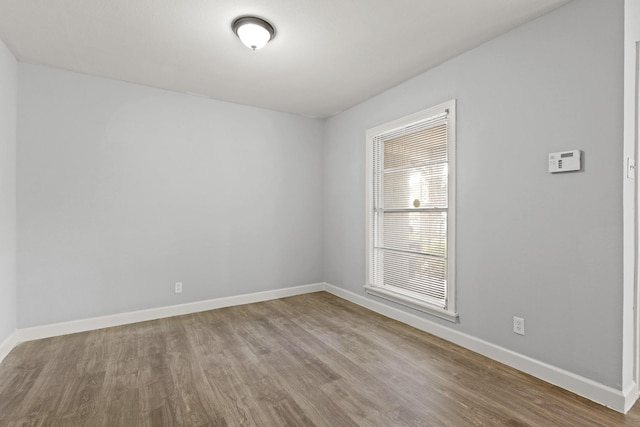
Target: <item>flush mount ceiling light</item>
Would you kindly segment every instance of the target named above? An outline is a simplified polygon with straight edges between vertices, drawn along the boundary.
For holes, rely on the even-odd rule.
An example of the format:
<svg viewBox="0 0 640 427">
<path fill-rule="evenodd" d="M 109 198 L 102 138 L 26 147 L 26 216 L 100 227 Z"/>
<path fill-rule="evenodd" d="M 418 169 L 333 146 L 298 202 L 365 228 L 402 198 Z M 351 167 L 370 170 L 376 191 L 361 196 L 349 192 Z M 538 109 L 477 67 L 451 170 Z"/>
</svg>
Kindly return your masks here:
<svg viewBox="0 0 640 427">
<path fill-rule="evenodd" d="M 263 47 L 271 40 L 275 37 L 275 29 L 270 23 L 260 18 L 252 16 L 244 16 L 236 19 L 232 24 L 232 28 L 234 32 L 239 38 L 243 44 L 253 50 L 259 49 Z"/>
</svg>

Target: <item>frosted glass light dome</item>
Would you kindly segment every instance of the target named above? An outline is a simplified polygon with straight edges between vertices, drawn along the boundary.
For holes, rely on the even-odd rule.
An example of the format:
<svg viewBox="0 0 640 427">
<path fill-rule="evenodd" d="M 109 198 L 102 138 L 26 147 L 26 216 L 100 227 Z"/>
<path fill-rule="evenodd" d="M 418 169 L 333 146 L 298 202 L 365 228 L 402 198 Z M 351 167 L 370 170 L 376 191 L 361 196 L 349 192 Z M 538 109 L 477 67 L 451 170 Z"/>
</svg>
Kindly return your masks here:
<svg viewBox="0 0 640 427">
<path fill-rule="evenodd" d="M 275 35 L 274 27 L 265 20 L 255 17 L 241 17 L 233 21 L 232 28 L 243 44 L 253 50 L 259 49 L 265 46 Z"/>
</svg>

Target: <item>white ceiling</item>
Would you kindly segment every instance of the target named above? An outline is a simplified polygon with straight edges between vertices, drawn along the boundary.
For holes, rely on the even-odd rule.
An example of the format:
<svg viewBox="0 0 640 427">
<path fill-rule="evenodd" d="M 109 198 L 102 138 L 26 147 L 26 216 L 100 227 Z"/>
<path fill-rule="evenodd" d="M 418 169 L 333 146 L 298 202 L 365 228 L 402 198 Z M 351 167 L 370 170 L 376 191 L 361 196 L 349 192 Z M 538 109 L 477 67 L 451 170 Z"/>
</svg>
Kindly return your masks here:
<svg viewBox="0 0 640 427">
<path fill-rule="evenodd" d="M 0 37 L 19 60 L 176 91 L 204 95 L 212 98 L 315 117 L 327 117 L 342 111 L 521 24 L 564 4 L 570 0 L 163 0 L 0 0 Z M 277 37 L 263 49 L 253 52 L 242 45 L 231 30 L 231 23 L 236 17 L 247 14 L 264 17 L 276 27 Z"/>
</svg>

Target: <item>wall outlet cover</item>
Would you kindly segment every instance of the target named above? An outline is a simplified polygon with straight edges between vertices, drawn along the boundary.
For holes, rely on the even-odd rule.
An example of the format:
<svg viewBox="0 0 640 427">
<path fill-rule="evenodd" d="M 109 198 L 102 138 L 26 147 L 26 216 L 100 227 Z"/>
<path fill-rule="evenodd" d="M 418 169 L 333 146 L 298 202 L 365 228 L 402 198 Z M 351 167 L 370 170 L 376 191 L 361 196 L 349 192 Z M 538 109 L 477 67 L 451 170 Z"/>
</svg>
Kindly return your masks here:
<svg viewBox="0 0 640 427">
<path fill-rule="evenodd" d="M 514 316 L 513 319 L 513 332 L 520 335 L 525 335 L 525 322 L 524 318 L 522 318 Z"/>
</svg>

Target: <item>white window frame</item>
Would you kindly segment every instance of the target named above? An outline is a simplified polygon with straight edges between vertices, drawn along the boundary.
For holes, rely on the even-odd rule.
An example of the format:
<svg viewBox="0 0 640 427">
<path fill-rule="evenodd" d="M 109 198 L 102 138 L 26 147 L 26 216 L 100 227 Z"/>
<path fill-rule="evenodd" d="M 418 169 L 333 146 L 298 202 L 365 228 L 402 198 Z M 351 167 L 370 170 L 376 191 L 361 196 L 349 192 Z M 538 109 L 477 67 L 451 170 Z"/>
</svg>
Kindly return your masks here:
<svg viewBox="0 0 640 427">
<path fill-rule="evenodd" d="M 366 278 L 365 289 L 367 293 L 457 323 L 458 317 L 456 309 L 455 252 L 456 230 L 456 199 L 455 195 L 456 183 L 456 99 L 449 101 L 367 130 L 366 135 Z M 448 178 L 447 233 L 447 250 L 446 254 L 447 264 L 446 301 L 444 309 L 425 300 L 409 296 L 389 290 L 373 283 L 372 264 L 374 237 L 373 223 L 374 215 L 374 139 L 380 135 L 398 130 L 443 114 L 448 113 L 447 141 Z"/>
</svg>

